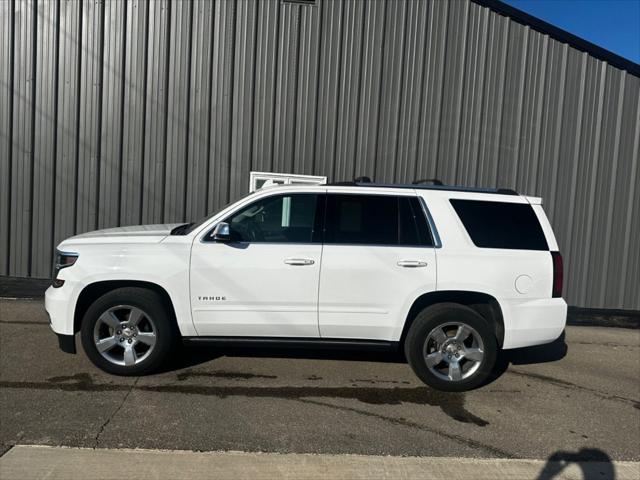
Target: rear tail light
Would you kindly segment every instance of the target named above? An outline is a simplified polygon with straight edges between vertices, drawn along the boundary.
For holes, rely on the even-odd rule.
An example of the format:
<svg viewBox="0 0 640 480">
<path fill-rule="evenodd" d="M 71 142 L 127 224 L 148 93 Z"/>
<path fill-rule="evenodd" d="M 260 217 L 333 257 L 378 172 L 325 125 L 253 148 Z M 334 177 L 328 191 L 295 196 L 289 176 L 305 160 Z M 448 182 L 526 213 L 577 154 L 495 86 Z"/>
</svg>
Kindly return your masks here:
<svg viewBox="0 0 640 480">
<path fill-rule="evenodd" d="M 562 255 L 558 252 L 551 252 L 552 259 L 553 265 L 553 278 L 552 297 L 562 297 L 563 281 L 563 262 Z"/>
</svg>

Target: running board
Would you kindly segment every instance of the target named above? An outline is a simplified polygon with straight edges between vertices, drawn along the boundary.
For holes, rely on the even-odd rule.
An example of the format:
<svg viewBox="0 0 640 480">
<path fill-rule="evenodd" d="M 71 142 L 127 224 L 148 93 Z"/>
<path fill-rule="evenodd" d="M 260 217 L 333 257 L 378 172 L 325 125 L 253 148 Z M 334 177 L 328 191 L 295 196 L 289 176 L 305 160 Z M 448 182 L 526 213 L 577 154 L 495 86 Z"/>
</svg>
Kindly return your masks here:
<svg viewBox="0 0 640 480">
<path fill-rule="evenodd" d="M 231 346 L 242 347 L 264 347 L 316 349 L 340 349 L 390 351 L 397 350 L 399 346 L 399 342 L 372 340 L 321 338 L 301 338 L 279 337 L 248 337 L 226 336 L 200 336 L 198 337 L 183 337 L 183 344 L 193 346 L 210 346 L 227 347 Z"/>
</svg>

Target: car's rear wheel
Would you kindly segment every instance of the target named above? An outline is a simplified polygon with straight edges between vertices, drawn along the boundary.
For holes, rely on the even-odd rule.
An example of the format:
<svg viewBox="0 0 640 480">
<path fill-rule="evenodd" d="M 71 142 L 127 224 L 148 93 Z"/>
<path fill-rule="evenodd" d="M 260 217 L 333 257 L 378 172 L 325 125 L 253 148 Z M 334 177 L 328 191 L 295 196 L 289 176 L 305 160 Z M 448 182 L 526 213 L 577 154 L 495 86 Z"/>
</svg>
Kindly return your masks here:
<svg viewBox="0 0 640 480">
<path fill-rule="evenodd" d="M 408 332 L 405 341 L 405 354 L 409 363 L 418 377 L 428 385 L 440 390 L 449 391 L 462 391 L 472 389 L 482 384 L 490 374 L 495 363 L 498 348 L 495 334 L 483 317 L 471 308 L 456 303 L 443 303 L 428 307 L 417 315 Z"/>
<path fill-rule="evenodd" d="M 128 287 L 113 290 L 98 298 L 88 309 L 82 321 L 81 336 L 83 347 L 90 360 L 101 369 L 109 373 L 120 375 L 139 375 L 149 373 L 160 367 L 167 357 L 173 344 L 174 332 L 171 320 L 164 305 L 163 298 L 157 293 L 146 288 Z"/>
</svg>

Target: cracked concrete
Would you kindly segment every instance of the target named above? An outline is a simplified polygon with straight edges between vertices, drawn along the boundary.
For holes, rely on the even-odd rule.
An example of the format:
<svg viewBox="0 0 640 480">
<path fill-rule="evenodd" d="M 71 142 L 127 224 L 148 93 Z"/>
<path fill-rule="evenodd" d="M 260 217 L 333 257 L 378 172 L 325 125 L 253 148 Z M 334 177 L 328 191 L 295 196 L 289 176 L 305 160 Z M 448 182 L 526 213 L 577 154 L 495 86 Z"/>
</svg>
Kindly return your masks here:
<svg viewBox="0 0 640 480">
<path fill-rule="evenodd" d="M 113 412 L 101 426 L 97 433 L 96 432 L 94 448 L 99 448 L 100 437 L 108 425 L 111 421 L 120 411 L 125 404 L 132 391 L 133 391 L 140 377 L 138 377 L 131 386 L 124 396 L 121 403 L 117 407 Z"/>
</svg>

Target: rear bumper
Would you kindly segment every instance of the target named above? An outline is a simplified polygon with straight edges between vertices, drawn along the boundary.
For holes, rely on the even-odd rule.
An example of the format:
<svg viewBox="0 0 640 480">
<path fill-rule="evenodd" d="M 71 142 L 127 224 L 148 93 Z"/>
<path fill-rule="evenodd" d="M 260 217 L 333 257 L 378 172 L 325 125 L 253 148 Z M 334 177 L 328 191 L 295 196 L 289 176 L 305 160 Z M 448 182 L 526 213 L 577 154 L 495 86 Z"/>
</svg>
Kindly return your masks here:
<svg viewBox="0 0 640 480">
<path fill-rule="evenodd" d="M 501 302 L 505 326 L 505 331 L 503 349 L 510 349 L 538 345 L 552 342 L 560 336 L 566 326 L 567 312 L 567 303 L 561 298 L 551 298 L 547 299 L 523 300 L 509 300 Z"/>
</svg>

